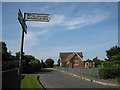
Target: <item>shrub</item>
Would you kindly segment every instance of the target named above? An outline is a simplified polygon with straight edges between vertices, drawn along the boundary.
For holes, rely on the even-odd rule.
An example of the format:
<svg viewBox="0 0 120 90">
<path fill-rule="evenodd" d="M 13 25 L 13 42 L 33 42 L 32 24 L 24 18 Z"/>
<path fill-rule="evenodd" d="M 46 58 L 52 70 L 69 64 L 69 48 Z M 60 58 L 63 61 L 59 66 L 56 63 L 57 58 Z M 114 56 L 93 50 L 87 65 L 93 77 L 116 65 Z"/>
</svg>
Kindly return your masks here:
<svg viewBox="0 0 120 90">
<path fill-rule="evenodd" d="M 28 64 L 25 60 L 23 63 L 22 70 L 23 73 L 32 73 L 39 72 L 41 69 L 41 65 L 40 61 L 36 59 L 37 60 L 31 60 Z"/>
<path fill-rule="evenodd" d="M 11 61 L 2 61 L 2 68 L 3 72 L 4 70 L 8 70 L 16 68 L 18 68 L 19 64 L 19 60 L 15 60 Z"/>
<path fill-rule="evenodd" d="M 105 79 L 112 78 L 110 79 L 115 78 L 116 78 L 120 76 L 120 69 L 116 67 L 116 63 L 114 62 L 104 62 L 102 68 L 102 70 L 101 68 L 99 72 L 100 78 Z"/>
<path fill-rule="evenodd" d="M 48 68 L 53 68 L 54 62 L 54 60 L 52 59 L 47 59 L 45 62 Z"/>
<path fill-rule="evenodd" d="M 112 68 L 103 68 L 102 70 L 101 68 L 99 72 L 100 78 L 105 79 L 112 78 L 116 78 L 118 76 L 117 73 L 117 69 L 115 68 L 110 69 Z"/>
</svg>

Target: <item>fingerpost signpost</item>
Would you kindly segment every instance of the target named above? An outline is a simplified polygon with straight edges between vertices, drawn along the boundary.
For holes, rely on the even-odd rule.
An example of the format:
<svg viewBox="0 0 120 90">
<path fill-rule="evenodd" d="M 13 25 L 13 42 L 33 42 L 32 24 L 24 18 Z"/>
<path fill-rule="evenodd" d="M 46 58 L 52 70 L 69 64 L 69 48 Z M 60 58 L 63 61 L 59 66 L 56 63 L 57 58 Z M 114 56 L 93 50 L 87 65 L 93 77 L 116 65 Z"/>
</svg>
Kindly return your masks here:
<svg viewBox="0 0 120 90">
<path fill-rule="evenodd" d="M 18 17 L 19 23 L 20 23 L 22 28 L 21 41 L 20 55 L 19 66 L 18 74 L 19 76 L 19 84 L 18 88 L 20 89 L 21 87 L 21 83 L 22 75 L 21 77 L 22 71 L 22 67 L 23 53 L 23 49 L 24 35 L 24 31 L 27 35 L 27 26 L 25 22 L 26 21 L 38 21 L 49 22 L 50 18 L 51 19 L 49 14 L 45 14 L 33 13 L 23 13 L 23 16 L 22 14 L 20 8 L 18 11 Z"/>
</svg>

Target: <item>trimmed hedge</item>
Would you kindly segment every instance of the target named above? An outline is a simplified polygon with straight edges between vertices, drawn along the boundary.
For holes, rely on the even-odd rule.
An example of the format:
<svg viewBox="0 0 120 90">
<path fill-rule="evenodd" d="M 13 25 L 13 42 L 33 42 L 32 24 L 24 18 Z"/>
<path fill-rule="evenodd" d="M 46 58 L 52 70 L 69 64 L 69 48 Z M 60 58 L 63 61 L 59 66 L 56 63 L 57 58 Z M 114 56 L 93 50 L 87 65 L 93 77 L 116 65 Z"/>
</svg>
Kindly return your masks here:
<svg viewBox="0 0 120 90">
<path fill-rule="evenodd" d="M 18 68 L 19 64 L 19 60 L 14 60 L 12 61 L 2 61 L 2 71 L 6 70 L 15 69 L 13 68 Z"/>
</svg>

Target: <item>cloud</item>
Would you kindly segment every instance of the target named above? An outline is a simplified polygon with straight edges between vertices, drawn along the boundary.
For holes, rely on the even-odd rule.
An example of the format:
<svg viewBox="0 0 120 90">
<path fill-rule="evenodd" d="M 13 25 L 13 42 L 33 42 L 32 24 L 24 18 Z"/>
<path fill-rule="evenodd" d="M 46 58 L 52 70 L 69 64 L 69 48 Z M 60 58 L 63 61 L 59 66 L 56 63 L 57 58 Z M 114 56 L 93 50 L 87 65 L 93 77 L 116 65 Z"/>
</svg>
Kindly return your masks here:
<svg viewBox="0 0 120 90">
<path fill-rule="evenodd" d="M 108 12 L 103 11 L 98 9 L 91 11 L 91 13 L 89 13 L 89 16 L 87 12 L 82 15 L 79 16 L 79 14 L 77 17 L 71 16 L 69 16 L 61 14 L 57 15 L 59 14 L 54 14 L 51 18 L 50 22 L 47 23 L 43 22 L 45 23 L 37 22 L 30 22 L 29 25 L 33 27 L 37 27 L 48 28 L 52 27 L 54 28 L 55 26 L 59 26 L 63 28 L 65 30 L 72 30 L 88 26 L 89 25 L 91 25 L 99 23 L 107 19 L 108 17 L 109 19 L 111 14 Z"/>
<path fill-rule="evenodd" d="M 27 47 L 32 47 L 38 45 L 41 41 L 40 37 L 39 39 L 38 37 L 42 35 L 44 35 L 45 38 L 47 36 L 45 34 L 49 31 L 47 30 L 43 30 L 41 31 L 29 31 L 25 38 L 25 42 Z"/>
<path fill-rule="evenodd" d="M 83 16 L 82 17 L 73 19 L 73 21 L 71 18 L 71 23 L 69 19 L 64 25 L 65 25 L 69 26 L 67 28 L 68 30 L 72 30 L 84 27 L 90 25 L 96 24 L 101 22 L 105 20 L 110 17 L 110 13 L 103 12 L 102 11 L 98 12 L 100 11 L 96 11 L 94 14 L 94 12 L 88 16 L 87 14 L 83 14 L 85 15 Z M 103 13 L 99 13 L 101 12 L 102 12 Z"/>
</svg>

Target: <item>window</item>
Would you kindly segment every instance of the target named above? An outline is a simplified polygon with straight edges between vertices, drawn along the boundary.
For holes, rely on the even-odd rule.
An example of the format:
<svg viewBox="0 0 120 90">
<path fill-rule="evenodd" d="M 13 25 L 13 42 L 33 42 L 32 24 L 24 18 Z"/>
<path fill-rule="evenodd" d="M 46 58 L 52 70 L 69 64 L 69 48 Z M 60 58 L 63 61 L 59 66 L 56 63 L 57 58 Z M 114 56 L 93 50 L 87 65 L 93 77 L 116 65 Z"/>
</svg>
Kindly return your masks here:
<svg viewBox="0 0 120 90">
<path fill-rule="evenodd" d="M 77 59 L 75 60 L 74 61 L 74 65 L 78 65 L 78 59 Z"/>
</svg>

